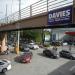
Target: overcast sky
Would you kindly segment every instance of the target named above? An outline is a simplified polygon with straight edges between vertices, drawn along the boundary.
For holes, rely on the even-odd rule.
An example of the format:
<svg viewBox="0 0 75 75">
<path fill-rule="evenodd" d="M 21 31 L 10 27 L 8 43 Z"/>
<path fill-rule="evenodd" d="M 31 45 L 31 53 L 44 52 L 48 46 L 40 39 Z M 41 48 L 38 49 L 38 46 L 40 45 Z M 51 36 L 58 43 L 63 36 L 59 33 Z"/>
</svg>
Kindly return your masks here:
<svg viewBox="0 0 75 75">
<path fill-rule="evenodd" d="M 7 5 L 7 14 L 9 15 L 14 12 L 18 11 L 19 5 L 19 0 L 0 0 L 0 18 L 3 18 L 5 16 L 6 12 L 6 3 Z M 23 8 L 32 4 L 40 0 L 21 0 L 21 8 Z"/>
</svg>

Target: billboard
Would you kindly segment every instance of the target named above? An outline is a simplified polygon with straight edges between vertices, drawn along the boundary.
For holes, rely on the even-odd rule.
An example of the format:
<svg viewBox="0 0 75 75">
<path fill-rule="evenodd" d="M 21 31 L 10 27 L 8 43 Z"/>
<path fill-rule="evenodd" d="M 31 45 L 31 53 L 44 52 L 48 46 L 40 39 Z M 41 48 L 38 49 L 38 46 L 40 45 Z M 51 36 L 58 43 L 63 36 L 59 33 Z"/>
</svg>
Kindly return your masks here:
<svg viewBox="0 0 75 75">
<path fill-rule="evenodd" d="M 48 13 L 48 25 L 52 25 L 52 26 L 56 25 L 60 25 L 63 24 L 61 25 L 68 24 L 72 23 L 72 6 L 68 6 L 66 7 L 65 7 L 53 10 L 49 12 Z"/>
</svg>

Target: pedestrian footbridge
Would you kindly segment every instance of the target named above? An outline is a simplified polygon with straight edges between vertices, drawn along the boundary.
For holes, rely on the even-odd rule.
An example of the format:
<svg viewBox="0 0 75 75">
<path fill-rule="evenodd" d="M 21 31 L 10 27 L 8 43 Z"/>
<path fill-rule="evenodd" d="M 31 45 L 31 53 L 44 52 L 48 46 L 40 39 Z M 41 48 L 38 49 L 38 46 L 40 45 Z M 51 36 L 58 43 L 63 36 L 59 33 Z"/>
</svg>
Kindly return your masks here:
<svg viewBox="0 0 75 75">
<path fill-rule="evenodd" d="M 19 11 L 14 13 L 10 15 L 5 17 L 5 18 L 0 20 L 0 31 L 4 31 L 13 30 L 20 29 L 31 28 L 46 27 L 51 26 L 49 25 L 48 24 L 48 12 L 49 12 L 56 9 L 62 8 L 67 6 L 74 5 L 73 2 L 73 0 L 42 0 L 38 2 L 29 6 L 24 8 L 24 9 L 19 10 Z"/>
</svg>

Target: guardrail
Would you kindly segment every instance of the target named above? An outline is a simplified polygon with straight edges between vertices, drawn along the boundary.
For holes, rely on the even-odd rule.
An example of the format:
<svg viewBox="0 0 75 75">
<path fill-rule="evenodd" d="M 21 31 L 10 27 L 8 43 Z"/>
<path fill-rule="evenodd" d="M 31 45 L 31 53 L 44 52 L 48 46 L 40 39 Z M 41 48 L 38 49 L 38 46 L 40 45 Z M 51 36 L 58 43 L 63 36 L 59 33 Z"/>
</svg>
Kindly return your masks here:
<svg viewBox="0 0 75 75">
<path fill-rule="evenodd" d="M 38 2 L 36 2 L 36 3 L 24 8 L 25 9 L 20 10 L 21 14 L 21 18 L 20 19 L 22 19 L 33 16 L 39 14 L 53 10 L 59 8 L 70 5 L 73 5 L 73 0 L 42 0 Z M 12 14 L 7 17 L 5 17 L 5 18 L 0 20 L 0 26 L 5 25 L 9 23 L 12 23 L 19 20 L 19 11 L 17 12 L 16 12 Z"/>
</svg>

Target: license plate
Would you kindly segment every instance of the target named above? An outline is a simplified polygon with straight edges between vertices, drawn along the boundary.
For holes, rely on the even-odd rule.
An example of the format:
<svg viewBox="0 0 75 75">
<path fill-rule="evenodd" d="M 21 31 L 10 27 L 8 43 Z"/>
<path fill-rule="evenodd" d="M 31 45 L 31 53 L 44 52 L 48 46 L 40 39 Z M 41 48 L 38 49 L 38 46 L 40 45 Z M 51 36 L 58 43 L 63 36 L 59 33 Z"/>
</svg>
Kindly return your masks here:
<svg viewBox="0 0 75 75">
<path fill-rule="evenodd" d="M 27 58 L 26 61 L 29 61 L 30 59 L 31 58 Z"/>
</svg>

